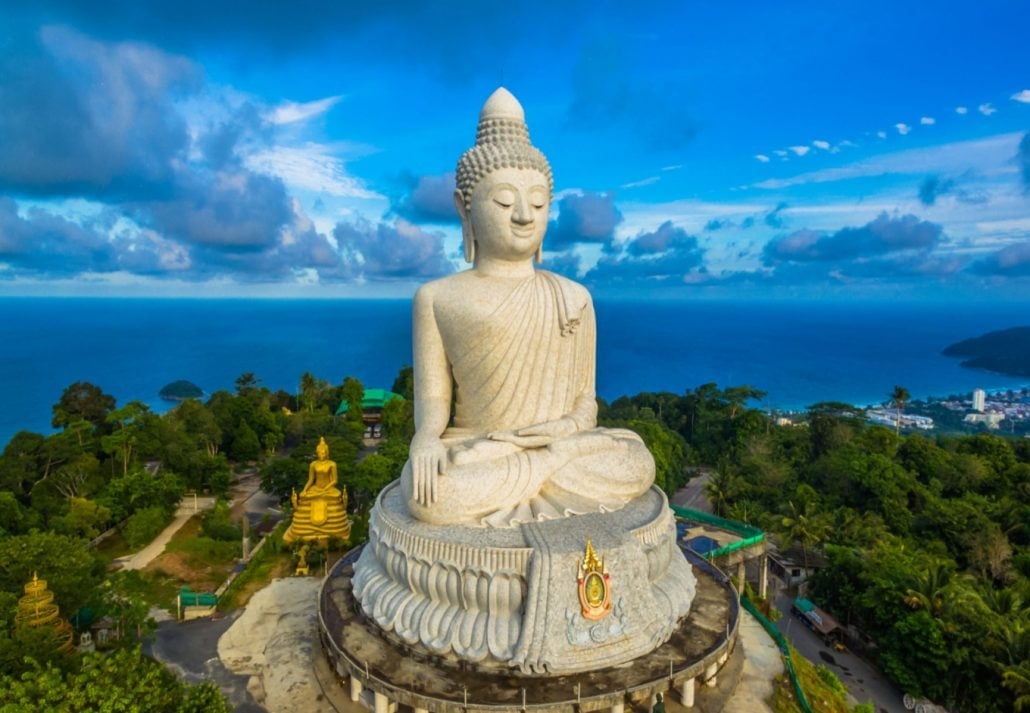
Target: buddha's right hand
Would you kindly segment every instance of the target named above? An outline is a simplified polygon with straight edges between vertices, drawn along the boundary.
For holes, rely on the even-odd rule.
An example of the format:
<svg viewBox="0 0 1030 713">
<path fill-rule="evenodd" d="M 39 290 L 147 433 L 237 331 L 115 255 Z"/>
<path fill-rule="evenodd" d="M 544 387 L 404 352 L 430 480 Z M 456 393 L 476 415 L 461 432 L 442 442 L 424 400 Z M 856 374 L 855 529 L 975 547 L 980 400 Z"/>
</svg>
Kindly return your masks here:
<svg viewBox="0 0 1030 713">
<path fill-rule="evenodd" d="M 426 507 L 436 502 L 438 491 L 438 477 L 444 473 L 447 460 L 447 449 L 439 439 L 435 438 L 421 442 L 413 439 L 409 456 L 412 468 L 413 484 L 413 495 L 417 502 Z"/>
</svg>

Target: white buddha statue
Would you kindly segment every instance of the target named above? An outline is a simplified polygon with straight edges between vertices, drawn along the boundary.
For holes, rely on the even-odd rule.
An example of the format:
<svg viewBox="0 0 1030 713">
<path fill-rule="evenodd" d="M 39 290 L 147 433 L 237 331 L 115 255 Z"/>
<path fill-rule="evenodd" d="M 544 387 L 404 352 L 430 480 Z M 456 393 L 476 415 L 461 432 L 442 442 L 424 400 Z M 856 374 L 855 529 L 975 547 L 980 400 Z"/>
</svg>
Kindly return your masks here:
<svg viewBox="0 0 1030 713">
<path fill-rule="evenodd" d="M 400 481 L 384 488 L 369 516 L 369 540 L 354 567 L 351 592 L 365 617 L 416 650 L 489 668 L 543 674 L 594 670 L 625 663 L 662 645 L 688 613 L 697 583 L 676 542 L 676 525 L 665 494 L 653 486 L 654 461 L 639 436 L 627 430 L 597 428 L 595 389 L 595 320 L 590 294 L 577 283 L 534 267 L 539 262 L 552 191 L 551 171 L 544 156 L 530 144 L 521 106 L 509 92 L 498 88 L 481 110 L 476 143 L 459 161 L 455 199 L 462 221 L 466 257 L 473 269 L 423 285 L 413 301 L 416 434 Z"/>
<path fill-rule="evenodd" d="M 530 144 L 522 107 L 508 91 L 500 87 L 481 110 L 476 144 L 458 162 L 455 201 L 462 223 L 466 259 L 473 264 L 472 269 L 423 285 L 415 296 L 413 312 L 416 433 L 401 481 L 411 514 L 426 523 L 503 526 L 586 513 L 616 510 L 648 490 L 654 480 L 654 461 L 639 437 L 631 431 L 596 427 L 595 370 L 595 319 L 591 298 L 584 286 L 533 266 L 540 261 L 554 179 L 545 156 Z"/>
</svg>

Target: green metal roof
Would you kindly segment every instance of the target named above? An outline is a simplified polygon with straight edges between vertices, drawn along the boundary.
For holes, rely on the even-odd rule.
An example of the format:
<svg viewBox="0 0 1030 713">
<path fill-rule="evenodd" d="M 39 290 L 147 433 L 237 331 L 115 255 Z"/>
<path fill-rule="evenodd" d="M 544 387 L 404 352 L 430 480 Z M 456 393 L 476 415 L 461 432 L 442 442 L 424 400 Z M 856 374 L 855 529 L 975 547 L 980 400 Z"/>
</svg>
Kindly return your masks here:
<svg viewBox="0 0 1030 713">
<path fill-rule="evenodd" d="M 381 408 L 387 403 L 396 399 L 403 399 L 402 395 L 383 389 L 374 388 L 370 389 L 365 389 L 362 401 L 362 410 L 368 409 Z M 347 413 L 349 406 L 347 401 L 343 400 L 337 410 L 335 415 L 341 415 Z"/>
<path fill-rule="evenodd" d="M 793 604 L 801 611 L 805 613 L 812 612 L 815 607 L 813 603 L 807 599 L 798 597 Z"/>
</svg>

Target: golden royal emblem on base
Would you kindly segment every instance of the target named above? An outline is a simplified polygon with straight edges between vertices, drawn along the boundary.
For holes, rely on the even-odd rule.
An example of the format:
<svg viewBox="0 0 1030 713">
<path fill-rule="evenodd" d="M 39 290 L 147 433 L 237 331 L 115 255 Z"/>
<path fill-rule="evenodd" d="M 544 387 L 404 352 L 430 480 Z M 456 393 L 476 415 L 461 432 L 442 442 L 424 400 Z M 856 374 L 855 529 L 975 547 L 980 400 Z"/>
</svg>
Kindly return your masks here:
<svg viewBox="0 0 1030 713">
<path fill-rule="evenodd" d="M 603 560 L 599 561 L 588 537 L 584 556 L 580 563 L 577 579 L 578 587 L 578 594 L 581 606 L 581 615 L 588 620 L 601 620 L 610 613 L 612 607 L 611 600 L 610 577 Z"/>
</svg>

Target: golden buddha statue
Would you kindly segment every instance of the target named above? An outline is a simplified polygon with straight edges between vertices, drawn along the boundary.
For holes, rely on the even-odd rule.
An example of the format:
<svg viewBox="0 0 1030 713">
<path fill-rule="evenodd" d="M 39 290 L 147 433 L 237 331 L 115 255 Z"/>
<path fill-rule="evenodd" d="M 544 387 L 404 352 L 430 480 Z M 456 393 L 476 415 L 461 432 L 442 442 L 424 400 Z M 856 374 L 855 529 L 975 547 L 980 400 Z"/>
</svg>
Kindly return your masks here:
<svg viewBox="0 0 1030 713">
<path fill-rule="evenodd" d="M 15 618 L 16 626 L 36 628 L 41 627 L 47 627 L 53 630 L 58 642 L 58 650 L 63 653 L 69 653 L 73 647 L 73 634 L 71 625 L 60 617 L 59 607 L 54 601 L 54 594 L 48 590 L 46 580 L 39 579 L 35 572 L 31 581 L 24 585 L 25 595 L 20 598 Z"/>
<path fill-rule="evenodd" d="M 282 538 L 288 544 L 299 541 L 318 541 L 325 545 L 332 536 L 344 541 L 349 540 L 351 526 L 346 513 L 347 499 L 346 487 L 342 491 L 337 487 L 338 475 L 336 463 L 329 459 L 329 448 L 323 436 L 316 448 L 317 458 L 310 464 L 307 482 L 299 496 L 294 489 L 291 498 L 294 510 L 291 525 Z"/>
</svg>

